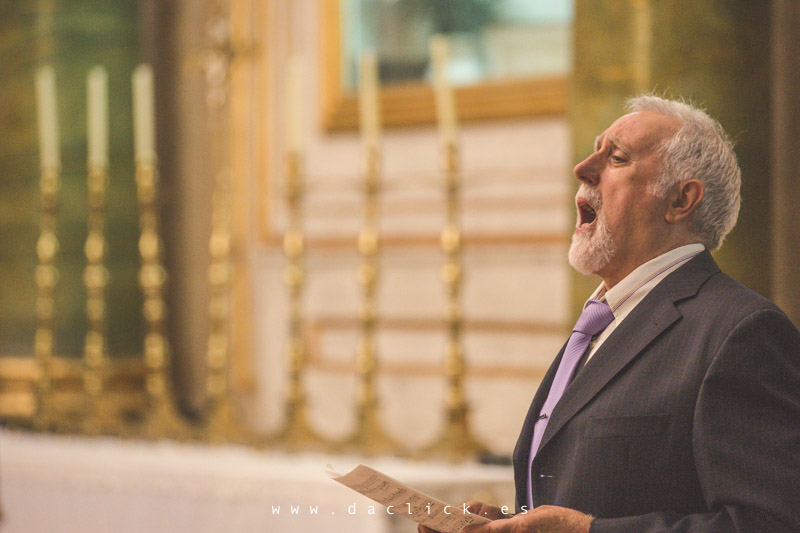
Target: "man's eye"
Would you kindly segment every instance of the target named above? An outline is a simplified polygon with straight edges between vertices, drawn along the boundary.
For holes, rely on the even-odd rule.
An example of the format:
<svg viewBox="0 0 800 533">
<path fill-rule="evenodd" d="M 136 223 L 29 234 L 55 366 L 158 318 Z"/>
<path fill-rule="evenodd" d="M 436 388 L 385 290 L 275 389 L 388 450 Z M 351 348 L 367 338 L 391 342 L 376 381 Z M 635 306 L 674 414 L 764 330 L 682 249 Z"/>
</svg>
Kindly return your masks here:
<svg viewBox="0 0 800 533">
<path fill-rule="evenodd" d="M 615 163 L 624 163 L 625 161 L 626 160 L 622 157 L 614 155 L 613 155 L 609 158 Z"/>
</svg>

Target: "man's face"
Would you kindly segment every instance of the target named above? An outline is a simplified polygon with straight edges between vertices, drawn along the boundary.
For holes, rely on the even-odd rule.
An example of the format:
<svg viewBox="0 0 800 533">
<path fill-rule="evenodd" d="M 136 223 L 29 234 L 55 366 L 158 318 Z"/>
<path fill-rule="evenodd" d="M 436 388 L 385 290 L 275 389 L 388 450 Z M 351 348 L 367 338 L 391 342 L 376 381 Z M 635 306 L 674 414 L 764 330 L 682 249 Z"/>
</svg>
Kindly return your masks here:
<svg viewBox="0 0 800 533">
<path fill-rule="evenodd" d="M 639 112 L 623 116 L 615 122 L 597 139 L 594 152 L 574 168 L 574 174 L 582 183 L 576 197 L 578 218 L 569 254 L 570 264 L 580 272 L 600 274 L 609 289 L 636 267 L 657 255 L 668 228 L 665 219 L 668 200 L 653 195 L 653 183 L 661 171 L 660 155 L 655 151 L 661 141 L 675 134 L 681 125 L 677 119 L 652 112 Z"/>
</svg>

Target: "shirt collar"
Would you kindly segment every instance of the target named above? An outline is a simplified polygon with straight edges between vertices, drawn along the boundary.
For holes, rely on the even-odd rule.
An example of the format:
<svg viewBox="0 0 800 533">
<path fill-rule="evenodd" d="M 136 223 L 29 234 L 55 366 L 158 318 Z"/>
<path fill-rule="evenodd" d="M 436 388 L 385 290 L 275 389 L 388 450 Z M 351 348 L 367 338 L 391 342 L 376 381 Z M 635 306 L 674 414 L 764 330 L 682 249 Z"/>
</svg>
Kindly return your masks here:
<svg viewBox="0 0 800 533">
<path fill-rule="evenodd" d="M 668 273 L 681 265 L 705 249 L 704 245 L 697 243 L 678 247 L 650 260 L 636 268 L 612 288 L 607 290 L 602 282 L 589 299 L 603 299 L 608 303 L 616 318 L 623 311 L 631 297 L 643 288 L 650 288 L 656 284 Z"/>
</svg>

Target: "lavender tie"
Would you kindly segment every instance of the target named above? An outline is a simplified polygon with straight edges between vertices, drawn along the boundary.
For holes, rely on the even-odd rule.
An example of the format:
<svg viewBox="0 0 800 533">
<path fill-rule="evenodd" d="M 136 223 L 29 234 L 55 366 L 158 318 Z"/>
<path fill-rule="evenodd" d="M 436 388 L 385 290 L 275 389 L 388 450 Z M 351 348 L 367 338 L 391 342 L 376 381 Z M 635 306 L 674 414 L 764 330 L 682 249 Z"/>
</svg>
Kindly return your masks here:
<svg viewBox="0 0 800 533">
<path fill-rule="evenodd" d="M 528 464 L 528 472 L 530 473 L 534 457 L 539 447 L 549 419 L 556 405 L 560 400 L 593 336 L 601 332 L 615 319 L 610 307 L 604 301 L 590 300 L 585 307 L 574 327 L 546 399 L 539 413 L 538 419 L 535 423 Z M 527 503 L 532 510 L 532 480 L 529 480 L 528 486 Z"/>
</svg>

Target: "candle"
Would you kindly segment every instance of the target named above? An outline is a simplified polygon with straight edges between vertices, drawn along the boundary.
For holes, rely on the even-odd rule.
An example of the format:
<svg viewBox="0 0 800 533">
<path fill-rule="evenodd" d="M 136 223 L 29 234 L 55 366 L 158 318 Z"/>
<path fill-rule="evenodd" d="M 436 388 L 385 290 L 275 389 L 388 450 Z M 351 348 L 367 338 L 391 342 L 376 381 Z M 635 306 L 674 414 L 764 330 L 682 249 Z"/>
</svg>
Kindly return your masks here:
<svg viewBox="0 0 800 533">
<path fill-rule="evenodd" d="M 443 36 L 438 36 L 431 37 L 430 46 L 430 53 L 433 63 L 433 76 L 436 104 L 437 120 L 441 138 L 446 143 L 451 143 L 455 141 L 456 127 L 456 114 L 452 88 L 447 75 L 447 67 L 449 56 L 449 47 L 447 39 Z"/>
<path fill-rule="evenodd" d="M 288 73 L 287 98 L 289 115 L 288 116 L 288 147 L 291 152 L 300 153 L 302 152 L 304 141 L 303 129 L 304 123 L 304 113 L 305 77 L 304 66 L 302 62 L 302 58 L 298 56 L 294 56 L 289 60 Z"/>
<path fill-rule="evenodd" d="M 57 169 L 60 165 L 59 140 L 56 95 L 55 75 L 52 66 L 45 66 L 38 69 L 36 75 L 37 111 L 38 127 L 40 154 L 40 164 L 42 169 Z"/>
<path fill-rule="evenodd" d="M 107 72 L 102 66 L 97 66 L 89 71 L 87 78 L 87 105 L 88 109 L 87 126 L 88 148 L 88 164 L 91 169 L 107 167 L 108 161 L 108 108 L 107 85 Z"/>
<path fill-rule="evenodd" d="M 380 139 L 380 120 L 378 71 L 376 54 L 370 50 L 361 55 L 359 66 L 360 75 L 359 94 L 360 129 L 363 142 L 366 147 L 378 147 Z"/>
<path fill-rule="evenodd" d="M 154 109 L 153 74 L 150 65 L 141 64 L 134 71 L 132 83 L 133 89 L 134 130 L 135 152 L 136 161 L 154 163 L 156 158 L 155 145 L 155 116 Z"/>
</svg>

